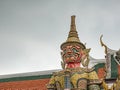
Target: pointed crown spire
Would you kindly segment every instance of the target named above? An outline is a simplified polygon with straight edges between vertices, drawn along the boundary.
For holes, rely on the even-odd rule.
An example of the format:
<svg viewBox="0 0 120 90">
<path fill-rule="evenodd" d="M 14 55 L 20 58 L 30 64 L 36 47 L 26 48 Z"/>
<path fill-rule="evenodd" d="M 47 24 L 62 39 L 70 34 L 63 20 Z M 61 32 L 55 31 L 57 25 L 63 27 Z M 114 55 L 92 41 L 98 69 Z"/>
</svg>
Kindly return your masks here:
<svg viewBox="0 0 120 90">
<path fill-rule="evenodd" d="M 75 20 L 75 16 L 71 16 L 71 25 L 69 34 L 67 40 L 67 42 L 72 41 L 76 42 L 74 41 L 79 42 L 80 42 L 77 31 L 76 30 Z"/>
<path fill-rule="evenodd" d="M 74 44 L 72 43 L 77 44 L 81 45 L 81 46 L 84 50 L 86 48 L 84 44 L 80 42 L 80 40 L 78 36 L 78 34 L 76 30 L 75 19 L 75 15 L 71 16 L 71 24 L 70 29 L 67 40 L 66 39 L 66 43 L 65 41 L 61 46 L 61 49 L 65 46 L 69 44 Z"/>
</svg>

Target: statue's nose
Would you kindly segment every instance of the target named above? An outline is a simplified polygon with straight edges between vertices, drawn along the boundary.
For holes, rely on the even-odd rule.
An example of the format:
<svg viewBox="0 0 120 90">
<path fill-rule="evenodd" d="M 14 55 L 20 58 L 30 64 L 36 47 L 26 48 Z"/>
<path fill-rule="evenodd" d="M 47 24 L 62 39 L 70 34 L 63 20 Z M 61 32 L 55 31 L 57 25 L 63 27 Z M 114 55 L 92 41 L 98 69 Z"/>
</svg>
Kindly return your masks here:
<svg viewBox="0 0 120 90">
<path fill-rule="evenodd" d="M 71 49 L 68 49 L 67 53 L 68 52 L 69 55 L 72 51 L 71 50 Z"/>
</svg>

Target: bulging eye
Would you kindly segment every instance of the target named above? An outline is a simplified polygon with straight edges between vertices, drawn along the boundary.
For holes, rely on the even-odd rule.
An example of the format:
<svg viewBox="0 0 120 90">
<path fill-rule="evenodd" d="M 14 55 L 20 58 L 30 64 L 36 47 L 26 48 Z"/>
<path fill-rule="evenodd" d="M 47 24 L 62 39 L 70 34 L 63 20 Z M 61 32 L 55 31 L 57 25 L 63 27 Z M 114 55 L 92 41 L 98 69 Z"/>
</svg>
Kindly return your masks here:
<svg viewBox="0 0 120 90">
<path fill-rule="evenodd" d="M 63 51 L 65 55 L 66 52 L 66 49 Z"/>
<path fill-rule="evenodd" d="M 78 52 L 79 51 L 75 48 L 72 48 L 73 53 L 74 52 Z"/>
</svg>

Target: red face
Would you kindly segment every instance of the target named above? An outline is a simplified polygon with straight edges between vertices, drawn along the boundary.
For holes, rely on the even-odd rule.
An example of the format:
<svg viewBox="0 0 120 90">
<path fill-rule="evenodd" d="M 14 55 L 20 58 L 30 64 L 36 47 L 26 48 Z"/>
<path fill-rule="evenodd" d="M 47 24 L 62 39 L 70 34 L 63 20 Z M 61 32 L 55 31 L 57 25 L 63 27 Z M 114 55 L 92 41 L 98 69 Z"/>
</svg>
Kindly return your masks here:
<svg viewBox="0 0 120 90">
<path fill-rule="evenodd" d="M 63 50 L 62 55 L 63 60 L 67 63 L 72 62 L 80 62 L 81 58 L 81 48 L 78 46 L 77 45 L 73 46 L 74 45 L 68 45 L 70 46 L 66 46 Z"/>
</svg>

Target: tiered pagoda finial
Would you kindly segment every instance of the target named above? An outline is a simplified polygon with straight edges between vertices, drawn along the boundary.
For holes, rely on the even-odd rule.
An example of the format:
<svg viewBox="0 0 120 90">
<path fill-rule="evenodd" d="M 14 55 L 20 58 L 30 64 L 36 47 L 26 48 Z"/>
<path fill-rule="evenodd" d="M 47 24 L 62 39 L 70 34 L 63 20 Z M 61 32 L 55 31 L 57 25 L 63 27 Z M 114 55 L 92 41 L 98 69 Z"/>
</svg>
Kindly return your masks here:
<svg viewBox="0 0 120 90">
<path fill-rule="evenodd" d="M 72 43 L 76 43 L 80 44 L 80 45 L 84 50 L 86 48 L 84 44 L 80 42 L 80 40 L 78 36 L 78 33 L 76 29 L 75 19 L 75 15 L 74 15 L 72 16 L 71 17 L 71 24 L 70 29 L 67 40 L 65 41 L 67 42 L 64 42 L 61 46 L 61 50 L 65 45 L 66 47 L 66 43 L 67 44 L 67 45 Z"/>
<path fill-rule="evenodd" d="M 77 31 L 76 30 L 75 20 L 75 16 L 71 16 L 71 25 L 69 34 L 67 40 L 67 42 L 73 41 L 76 42 L 74 41 L 79 42 L 80 42 Z"/>
</svg>

